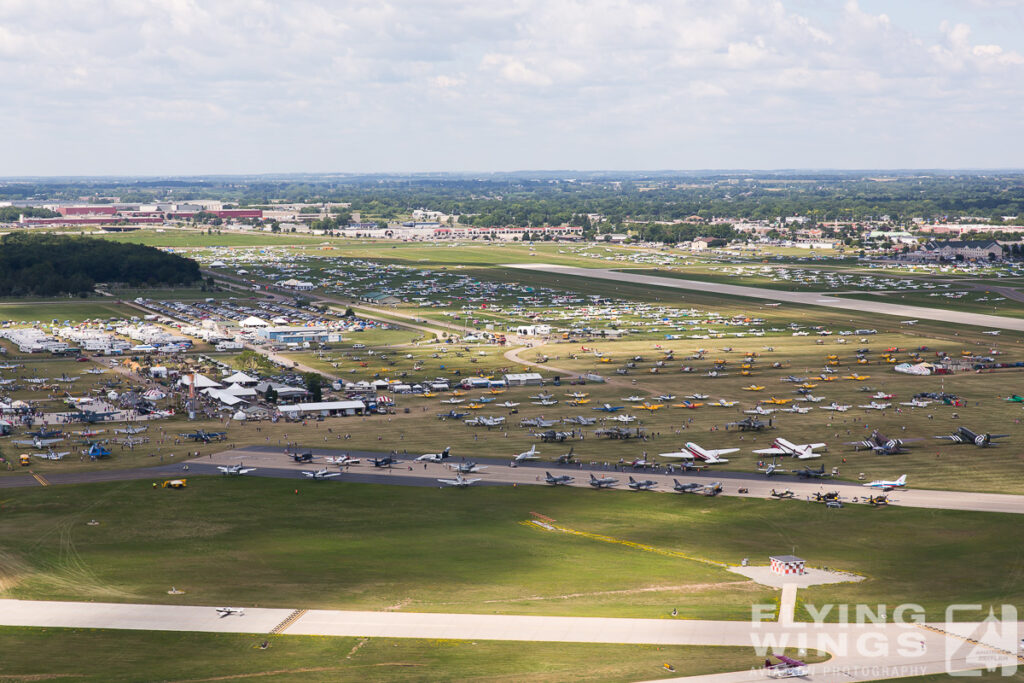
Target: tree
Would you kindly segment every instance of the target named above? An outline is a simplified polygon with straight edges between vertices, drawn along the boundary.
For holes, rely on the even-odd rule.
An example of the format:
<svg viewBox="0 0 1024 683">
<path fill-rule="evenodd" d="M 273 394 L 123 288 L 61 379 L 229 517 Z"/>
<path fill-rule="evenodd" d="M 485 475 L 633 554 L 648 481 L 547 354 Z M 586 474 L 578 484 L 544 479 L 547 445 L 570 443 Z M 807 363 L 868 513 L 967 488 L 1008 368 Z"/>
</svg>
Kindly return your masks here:
<svg viewBox="0 0 1024 683">
<path fill-rule="evenodd" d="M 305 373 L 303 377 L 307 391 L 310 393 L 312 402 L 318 402 L 322 400 L 323 382 L 322 376 L 316 373 Z"/>
<path fill-rule="evenodd" d="M 265 400 L 270 403 L 276 403 L 278 399 L 278 394 L 276 390 L 270 385 L 265 393 Z"/>
</svg>

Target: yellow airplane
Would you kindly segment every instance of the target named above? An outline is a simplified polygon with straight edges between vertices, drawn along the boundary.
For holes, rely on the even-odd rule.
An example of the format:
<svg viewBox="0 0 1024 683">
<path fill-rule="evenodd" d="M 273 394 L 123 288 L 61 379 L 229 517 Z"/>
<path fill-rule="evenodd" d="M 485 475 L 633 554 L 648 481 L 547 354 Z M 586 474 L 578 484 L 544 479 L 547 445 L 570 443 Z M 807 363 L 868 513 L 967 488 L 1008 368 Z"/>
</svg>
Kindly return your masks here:
<svg viewBox="0 0 1024 683">
<path fill-rule="evenodd" d="M 745 363 L 741 364 L 741 369 L 746 369 L 748 370 L 753 368 L 753 365 L 750 363 Z"/>
<path fill-rule="evenodd" d="M 589 395 L 588 393 L 578 392 L 572 392 L 574 393 L 565 394 L 569 397 L 575 399 L 582 399 L 588 397 Z"/>
<path fill-rule="evenodd" d="M 665 406 L 662 404 L 651 404 L 645 403 L 636 407 L 639 409 L 647 410 L 652 412 L 660 409 Z"/>
<path fill-rule="evenodd" d="M 831 360 L 827 361 L 827 366 L 831 366 L 834 367 L 839 365 L 839 361 L 837 360 Z"/>
<path fill-rule="evenodd" d="M 716 359 L 714 362 L 715 365 L 725 365 L 729 362 L 728 361 L 723 359 Z"/>
<path fill-rule="evenodd" d="M 611 363 L 612 359 L 608 357 L 603 357 L 598 359 L 600 363 Z"/>
<path fill-rule="evenodd" d="M 765 387 L 763 386 L 753 385 L 749 385 L 745 387 L 743 387 L 743 390 L 750 391 L 761 391 L 765 389 Z"/>
<path fill-rule="evenodd" d="M 752 376 L 758 373 L 756 373 L 750 370 L 741 370 L 740 373 L 743 376 Z"/>
<path fill-rule="evenodd" d="M 488 392 L 491 394 L 498 395 L 505 393 L 505 390 L 497 389 L 492 389 Z"/>
<path fill-rule="evenodd" d="M 897 363 L 897 359 L 893 357 L 890 357 L 886 359 L 886 362 L 890 364 L 894 364 Z"/>
<path fill-rule="evenodd" d="M 468 392 L 458 390 L 450 391 L 450 395 L 457 397 L 466 395 Z"/>
<path fill-rule="evenodd" d="M 852 374 L 845 377 L 847 379 L 862 381 L 871 377 L 867 375 Z"/>
<path fill-rule="evenodd" d="M 683 408 L 694 409 L 700 407 L 704 405 L 704 403 L 698 402 L 683 401 L 682 403 L 673 404 L 673 408 Z"/>
<path fill-rule="evenodd" d="M 837 378 L 834 376 L 827 375 L 823 375 L 819 377 L 819 381 L 824 382 L 829 382 L 836 381 Z"/>
<path fill-rule="evenodd" d="M 862 365 L 866 365 L 870 363 L 870 362 L 867 358 L 862 358 L 857 360 L 857 363 Z"/>
<path fill-rule="evenodd" d="M 472 403 L 467 406 L 467 407 L 472 410 L 476 410 L 481 409 L 485 407 L 485 404 Z"/>
<path fill-rule="evenodd" d="M 583 399 L 576 399 L 569 402 L 569 405 L 574 406 L 587 405 L 590 401 L 590 399 L 585 398 Z"/>
<path fill-rule="evenodd" d="M 833 354 L 826 356 L 826 360 L 837 360 L 839 359 L 838 355 L 834 354 Z"/>
<path fill-rule="evenodd" d="M 424 392 L 416 395 L 422 398 L 430 398 L 435 397 L 438 395 L 436 393 L 432 392 Z"/>
<path fill-rule="evenodd" d="M 773 396 L 772 398 L 760 400 L 759 403 L 763 404 L 784 405 L 790 403 L 793 399 L 783 399 L 777 398 Z"/>
<path fill-rule="evenodd" d="M 810 389 L 814 388 L 818 386 L 816 383 L 806 382 L 804 382 L 796 386 L 801 388 L 805 388 Z"/>
</svg>

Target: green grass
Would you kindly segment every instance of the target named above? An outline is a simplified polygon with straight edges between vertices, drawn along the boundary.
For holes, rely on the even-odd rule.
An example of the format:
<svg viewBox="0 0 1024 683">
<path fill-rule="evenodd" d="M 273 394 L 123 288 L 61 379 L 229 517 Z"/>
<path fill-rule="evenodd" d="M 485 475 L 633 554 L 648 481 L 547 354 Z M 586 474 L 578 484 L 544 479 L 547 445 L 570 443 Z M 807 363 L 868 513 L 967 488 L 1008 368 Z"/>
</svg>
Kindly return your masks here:
<svg viewBox="0 0 1024 683">
<path fill-rule="evenodd" d="M 0 628 L 0 681 L 56 679 L 70 683 L 126 683 L 144 680 L 179 681 L 215 680 L 221 676 L 235 680 L 268 680 L 299 683 L 331 682 L 342 680 L 379 681 L 443 681 L 477 679 L 505 679 L 535 683 L 559 681 L 626 681 L 673 676 L 662 667 L 666 662 L 685 674 L 708 674 L 749 668 L 761 662 L 748 648 L 722 647 L 648 646 L 483 641 L 275 636 L 266 637 L 234 634 L 116 631 L 89 629 L 50 629 Z M 270 646 L 264 651 L 256 647 L 266 639 Z"/>
<path fill-rule="evenodd" d="M 214 247 L 222 246 L 231 247 L 264 246 L 309 245 L 332 240 L 323 237 L 285 233 L 281 234 L 265 233 L 243 233 L 228 231 L 218 234 L 207 235 L 205 231 L 168 229 L 163 232 L 145 229 L 127 233 L 95 233 L 88 235 L 95 238 L 160 247 L 189 248 Z"/>
<path fill-rule="evenodd" d="M 749 619 L 751 603 L 773 602 L 777 593 L 713 565 L 523 525 L 534 510 L 554 518 L 565 527 L 642 543 L 717 562 L 766 561 L 769 553 L 794 552 L 812 564 L 866 574 L 866 582 L 802 590 L 802 602 L 920 603 L 936 619 L 949 601 L 1021 604 L 1020 522 L 1017 516 L 915 509 L 850 507 L 840 513 L 804 503 L 665 495 L 600 494 L 585 490 L 530 487 L 456 490 L 273 480 L 192 477 L 186 490 L 155 489 L 146 481 L 4 491 L 0 525 L 0 580 L 4 597 L 173 603 L 183 600 L 165 593 L 171 585 L 185 591 L 188 604 L 458 612 L 663 618 L 675 607 L 683 618 Z"/>
<path fill-rule="evenodd" d="M 52 300 L 10 303 L 0 303 L 0 320 L 29 321 L 39 320 L 48 324 L 53 318 L 61 322 L 65 320 L 78 321 L 95 318 L 129 318 L 133 316 L 141 317 L 143 313 L 136 309 L 116 303 L 112 300 L 94 299 L 85 300 Z"/>
</svg>

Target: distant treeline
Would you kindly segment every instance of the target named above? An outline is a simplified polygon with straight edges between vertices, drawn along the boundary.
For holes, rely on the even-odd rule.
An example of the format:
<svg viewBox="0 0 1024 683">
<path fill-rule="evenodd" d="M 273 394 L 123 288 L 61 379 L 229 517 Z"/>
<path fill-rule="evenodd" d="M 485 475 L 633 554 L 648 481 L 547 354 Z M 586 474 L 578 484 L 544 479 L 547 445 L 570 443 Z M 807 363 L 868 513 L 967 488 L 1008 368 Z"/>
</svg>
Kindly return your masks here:
<svg viewBox="0 0 1024 683">
<path fill-rule="evenodd" d="M 36 218 L 52 218 L 61 215 L 54 211 L 44 208 L 7 206 L 9 207 L 0 207 L 0 222 L 13 222 L 18 221 L 21 216 Z"/>
<path fill-rule="evenodd" d="M 147 246 L 96 239 L 40 234 L 20 233 L 4 236 L 0 244 L 0 296 L 52 296 L 64 294 L 84 294 L 92 291 L 97 283 L 124 283 L 130 286 L 180 285 L 193 283 L 202 278 L 196 261 Z"/>
</svg>

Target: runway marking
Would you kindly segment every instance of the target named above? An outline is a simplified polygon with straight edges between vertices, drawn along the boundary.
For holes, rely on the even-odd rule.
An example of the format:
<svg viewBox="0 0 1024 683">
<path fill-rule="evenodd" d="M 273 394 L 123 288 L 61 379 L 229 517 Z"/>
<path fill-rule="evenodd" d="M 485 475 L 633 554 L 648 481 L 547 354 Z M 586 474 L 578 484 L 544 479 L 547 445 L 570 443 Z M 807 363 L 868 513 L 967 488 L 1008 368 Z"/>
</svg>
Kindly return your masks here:
<svg viewBox="0 0 1024 683">
<path fill-rule="evenodd" d="M 43 486 L 48 486 L 49 482 L 40 474 L 33 473 L 32 475 L 35 480 L 39 482 Z"/>
<path fill-rule="evenodd" d="M 649 552 L 669 557 L 694 561 L 722 568 L 727 568 L 733 565 L 691 555 L 678 551 L 670 550 L 600 534 L 572 529 L 553 524 L 540 524 L 533 520 L 526 520 L 519 523 L 530 528 L 540 528 L 548 530 L 558 531 L 602 542 L 617 544 L 646 552 Z"/>
<path fill-rule="evenodd" d="M 283 633 L 286 629 L 292 625 L 309 610 L 303 609 L 296 609 L 281 622 L 270 631 L 270 634 L 277 635 Z"/>
</svg>

